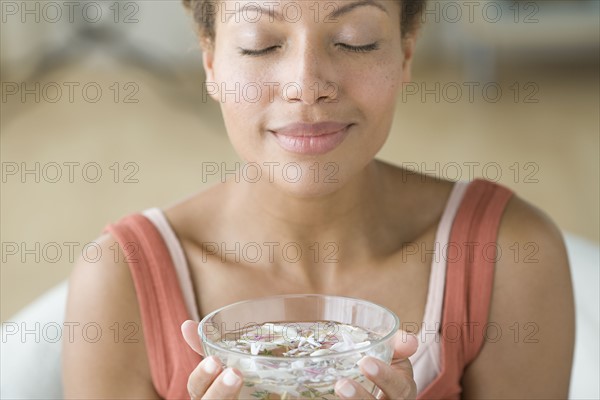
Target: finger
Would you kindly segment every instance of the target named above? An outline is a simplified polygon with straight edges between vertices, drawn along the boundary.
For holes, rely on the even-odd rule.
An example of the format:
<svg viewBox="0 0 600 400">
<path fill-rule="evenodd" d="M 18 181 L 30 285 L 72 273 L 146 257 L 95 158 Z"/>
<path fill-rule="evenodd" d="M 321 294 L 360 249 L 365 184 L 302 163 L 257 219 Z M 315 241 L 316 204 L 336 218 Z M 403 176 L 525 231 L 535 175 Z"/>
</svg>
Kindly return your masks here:
<svg viewBox="0 0 600 400">
<path fill-rule="evenodd" d="M 374 357 L 366 356 L 357 362 L 362 373 L 379 388 L 385 395 L 388 399 L 412 399 L 416 397 L 416 386 L 412 374 L 412 367 L 409 360 L 403 360 L 398 362 L 391 366 Z"/>
<path fill-rule="evenodd" d="M 238 370 L 231 368 L 227 368 L 221 373 L 207 391 L 203 398 L 204 399 L 213 399 L 217 400 L 228 399 L 238 399 L 242 387 L 243 379 L 242 375 Z"/>
<path fill-rule="evenodd" d="M 391 367 L 393 369 L 401 372 L 408 378 L 412 380 L 414 379 L 414 373 L 413 369 L 412 364 L 409 359 L 394 359 L 396 360 L 392 360 Z"/>
<path fill-rule="evenodd" d="M 182 333 L 185 340 L 192 349 L 204 357 L 205 356 L 204 351 L 202 347 L 201 340 L 198 334 L 198 322 L 190 320 L 186 320 L 181 326 Z"/>
<path fill-rule="evenodd" d="M 363 400 L 368 399 L 374 399 L 376 398 L 372 395 L 363 387 L 358 383 L 352 380 L 348 379 L 341 379 L 336 382 L 334 389 L 337 396 L 343 399 L 359 399 Z"/>
<path fill-rule="evenodd" d="M 203 397 L 207 390 L 222 370 L 222 365 L 219 359 L 215 355 L 204 359 L 199 363 L 189 376 L 187 388 L 189 394 L 192 399 L 200 399 Z"/>
<path fill-rule="evenodd" d="M 415 354 L 419 346 L 419 342 L 416 336 L 408 333 L 402 330 L 398 330 L 396 334 L 393 339 L 393 347 L 394 351 L 393 355 L 393 359 L 405 359 Z"/>
</svg>

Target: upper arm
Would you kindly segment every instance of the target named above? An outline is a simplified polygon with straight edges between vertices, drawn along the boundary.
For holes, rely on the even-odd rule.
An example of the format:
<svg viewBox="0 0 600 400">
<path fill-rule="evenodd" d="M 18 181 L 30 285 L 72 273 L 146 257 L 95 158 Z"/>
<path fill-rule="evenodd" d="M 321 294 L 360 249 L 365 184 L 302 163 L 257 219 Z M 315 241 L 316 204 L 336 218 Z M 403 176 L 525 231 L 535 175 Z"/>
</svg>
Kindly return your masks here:
<svg viewBox="0 0 600 400">
<path fill-rule="evenodd" d="M 498 233 L 496 265 L 487 331 L 481 351 L 472 363 L 465 369 L 462 381 L 463 399 L 567 399 L 568 395 L 575 335 L 574 301 L 567 252 L 561 232 L 544 213 L 514 195 L 509 201 Z"/>
<path fill-rule="evenodd" d="M 64 335 L 62 340 L 63 352 L 62 376 L 63 380 L 64 398 L 103 398 L 133 398 L 156 399 L 160 398 L 153 388 L 142 331 L 141 320 L 133 280 L 119 247 L 110 235 L 104 235 L 96 241 L 102 251 L 99 260 L 86 260 L 81 256 L 77 262 L 69 279 L 69 289 L 65 319 L 65 325 L 70 327 L 70 335 Z"/>
</svg>

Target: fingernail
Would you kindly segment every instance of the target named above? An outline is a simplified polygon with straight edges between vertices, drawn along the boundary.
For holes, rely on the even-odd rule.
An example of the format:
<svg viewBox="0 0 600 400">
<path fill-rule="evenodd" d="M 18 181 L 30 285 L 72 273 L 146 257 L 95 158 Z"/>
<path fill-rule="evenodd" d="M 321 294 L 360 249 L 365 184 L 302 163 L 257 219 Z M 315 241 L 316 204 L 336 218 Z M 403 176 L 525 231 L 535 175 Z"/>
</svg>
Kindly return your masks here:
<svg viewBox="0 0 600 400">
<path fill-rule="evenodd" d="M 210 357 L 205 360 L 203 367 L 203 369 L 206 373 L 210 374 L 214 374 L 217 370 L 219 366 L 218 365 L 212 357 Z"/>
<path fill-rule="evenodd" d="M 373 376 L 377 374 L 379 369 L 377 365 L 371 358 L 365 357 L 358 361 L 357 364 L 365 370 L 368 374 Z"/>
<path fill-rule="evenodd" d="M 336 385 L 336 389 L 338 393 L 345 397 L 351 397 L 355 395 L 356 391 L 356 390 L 351 382 L 352 381 L 346 380 L 348 379 L 344 379 L 339 381 Z"/>
<path fill-rule="evenodd" d="M 190 321 L 191 323 L 191 320 L 187 320 L 183 322 L 180 327 L 182 334 L 184 331 L 184 327 L 189 324 Z"/>
<path fill-rule="evenodd" d="M 233 387 L 234 386 L 238 385 L 240 381 L 240 377 L 232 370 L 229 367 L 224 373 L 223 379 L 223 383 L 227 386 Z"/>
</svg>

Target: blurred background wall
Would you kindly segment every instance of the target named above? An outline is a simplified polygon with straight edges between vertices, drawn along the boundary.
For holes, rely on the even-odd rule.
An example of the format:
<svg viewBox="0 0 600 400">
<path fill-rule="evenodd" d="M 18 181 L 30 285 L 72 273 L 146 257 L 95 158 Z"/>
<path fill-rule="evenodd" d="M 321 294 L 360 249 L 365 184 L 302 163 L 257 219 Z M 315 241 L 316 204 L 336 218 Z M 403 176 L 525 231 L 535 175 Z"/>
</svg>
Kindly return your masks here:
<svg viewBox="0 0 600 400">
<path fill-rule="evenodd" d="M 1 317 L 3 321 L 47 289 L 67 278 L 76 256 L 85 248 L 93 258 L 94 248 L 85 245 L 98 237 L 104 225 L 126 214 L 155 206 L 164 207 L 220 180 L 219 176 L 202 179 L 203 162 L 234 164 L 238 160 L 227 139 L 218 104 L 203 97 L 201 57 L 192 22 L 178 1 L 75 1 L 70 3 L 46 1 L 1 1 L 1 154 L 2 164 L 1 219 Z M 398 100 L 397 115 L 389 140 L 378 156 L 382 159 L 452 180 L 482 177 L 500 182 L 548 213 L 561 228 L 596 243 L 599 239 L 599 4 L 598 0 L 538 1 L 430 1 L 416 55 L 412 83 Z"/>
</svg>

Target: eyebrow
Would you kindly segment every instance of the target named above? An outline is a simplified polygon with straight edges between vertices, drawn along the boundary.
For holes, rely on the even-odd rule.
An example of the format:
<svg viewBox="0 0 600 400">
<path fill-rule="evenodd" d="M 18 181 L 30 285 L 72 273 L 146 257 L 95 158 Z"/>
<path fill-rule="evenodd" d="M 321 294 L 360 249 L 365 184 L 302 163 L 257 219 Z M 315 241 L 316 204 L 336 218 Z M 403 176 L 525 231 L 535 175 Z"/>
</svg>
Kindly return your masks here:
<svg viewBox="0 0 600 400">
<path fill-rule="evenodd" d="M 364 6 L 372 6 L 384 12 L 389 15 L 388 10 L 375 0 L 362 0 L 346 4 L 336 9 L 327 16 L 326 18 L 335 19 L 357 8 Z M 228 22 L 231 18 L 233 16 L 249 9 L 257 9 L 275 19 L 282 21 L 285 18 L 277 11 L 270 8 L 265 8 L 253 2 L 252 7 L 243 7 L 229 14 L 224 22 Z"/>
</svg>

